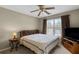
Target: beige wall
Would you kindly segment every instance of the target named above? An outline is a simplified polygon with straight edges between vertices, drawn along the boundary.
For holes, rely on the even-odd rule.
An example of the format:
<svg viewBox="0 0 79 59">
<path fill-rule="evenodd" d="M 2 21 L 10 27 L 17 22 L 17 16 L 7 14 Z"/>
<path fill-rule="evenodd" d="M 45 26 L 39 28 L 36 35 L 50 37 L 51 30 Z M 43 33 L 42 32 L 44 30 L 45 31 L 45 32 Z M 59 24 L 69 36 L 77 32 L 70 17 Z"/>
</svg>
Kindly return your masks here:
<svg viewBox="0 0 79 59">
<path fill-rule="evenodd" d="M 12 32 L 19 32 L 17 31 L 22 30 L 25 29 L 23 30 L 27 29 L 25 30 L 39 29 L 39 25 L 40 21 L 36 18 L 31 17 L 26 15 L 14 12 L 3 8 L 0 8 L 0 49 L 2 49 L 8 47 L 8 41 L 11 37 Z"/>
<path fill-rule="evenodd" d="M 42 18 L 40 19 L 41 23 L 41 32 L 42 30 L 42 22 L 43 24 L 42 20 L 45 19 L 49 19 L 47 20 L 54 18 L 61 17 L 63 15 L 68 15 L 69 13 L 70 17 L 70 26 L 73 27 L 79 27 L 79 9 L 77 10 L 75 10 L 71 11 L 58 14 L 47 17 Z"/>
<path fill-rule="evenodd" d="M 73 27 L 79 27 L 79 10 L 75 11 L 70 14 L 70 26 Z"/>
</svg>

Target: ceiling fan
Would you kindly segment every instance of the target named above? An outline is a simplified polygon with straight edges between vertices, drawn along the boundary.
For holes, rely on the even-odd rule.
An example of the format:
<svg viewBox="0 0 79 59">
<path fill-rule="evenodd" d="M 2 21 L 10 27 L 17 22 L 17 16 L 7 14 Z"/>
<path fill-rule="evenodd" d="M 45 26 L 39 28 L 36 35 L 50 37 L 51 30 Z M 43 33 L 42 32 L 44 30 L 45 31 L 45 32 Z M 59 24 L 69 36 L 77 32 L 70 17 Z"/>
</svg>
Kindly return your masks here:
<svg viewBox="0 0 79 59">
<path fill-rule="evenodd" d="M 40 16 L 42 12 L 44 12 L 49 15 L 50 14 L 52 14 L 47 11 L 48 10 L 55 9 L 55 7 L 46 7 L 45 9 L 44 5 L 38 5 L 39 9 L 38 9 L 31 11 L 31 13 L 34 12 L 39 11 L 38 16 Z"/>
</svg>

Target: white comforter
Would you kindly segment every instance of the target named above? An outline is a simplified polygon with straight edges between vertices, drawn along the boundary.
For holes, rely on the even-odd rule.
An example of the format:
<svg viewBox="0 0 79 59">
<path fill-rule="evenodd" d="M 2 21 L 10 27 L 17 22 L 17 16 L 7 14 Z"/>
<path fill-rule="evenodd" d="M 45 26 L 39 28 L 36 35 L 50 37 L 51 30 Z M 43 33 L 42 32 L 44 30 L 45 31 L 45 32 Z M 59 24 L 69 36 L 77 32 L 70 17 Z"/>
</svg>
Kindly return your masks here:
<svg viewBox="0 0 79 59">
<path fill-rule="evenodd" d="M 21 38 L 22 41 L 24 41 L 29 42 L 43 50 L 45 50 L 47 47 L 48 46 L 56 40 L 58 39 L 58 36 L 51 36 L 44 34 L 31 34 L 33 35 L 28 35 Z M 22 43 L 23 42 L 21 42 L 21 43 Z"/>
</svg>

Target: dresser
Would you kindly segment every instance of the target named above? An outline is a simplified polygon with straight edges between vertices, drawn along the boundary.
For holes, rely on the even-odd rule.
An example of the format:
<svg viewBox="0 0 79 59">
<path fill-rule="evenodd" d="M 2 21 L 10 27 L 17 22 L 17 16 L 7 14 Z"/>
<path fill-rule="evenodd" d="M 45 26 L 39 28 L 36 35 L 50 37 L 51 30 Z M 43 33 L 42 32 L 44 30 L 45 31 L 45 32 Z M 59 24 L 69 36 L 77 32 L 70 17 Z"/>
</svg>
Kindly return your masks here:
<svg viewBox="0 0 79 59">
<path fill-rule="evenodd" d="M 63 38 L 62 41 L 63 46 L 67 49 L 73 54 L 79 54 L 79 42 L 77 42 L 70 40 L 66 38 Z"/>
</svg>

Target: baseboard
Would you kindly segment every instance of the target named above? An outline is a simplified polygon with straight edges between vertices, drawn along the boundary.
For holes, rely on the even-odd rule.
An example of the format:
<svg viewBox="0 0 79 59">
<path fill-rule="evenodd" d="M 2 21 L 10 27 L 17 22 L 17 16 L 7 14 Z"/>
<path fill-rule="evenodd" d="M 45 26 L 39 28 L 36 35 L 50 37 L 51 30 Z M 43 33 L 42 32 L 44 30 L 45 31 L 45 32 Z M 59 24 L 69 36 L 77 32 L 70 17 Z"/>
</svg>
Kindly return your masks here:
<svg viewBox="0 0 79 59">
<path fill-rule="evenodd" d="M 2 49 L 1 48 L 0 52 L 10 49 L 10 47 Z"/>
</svg>

